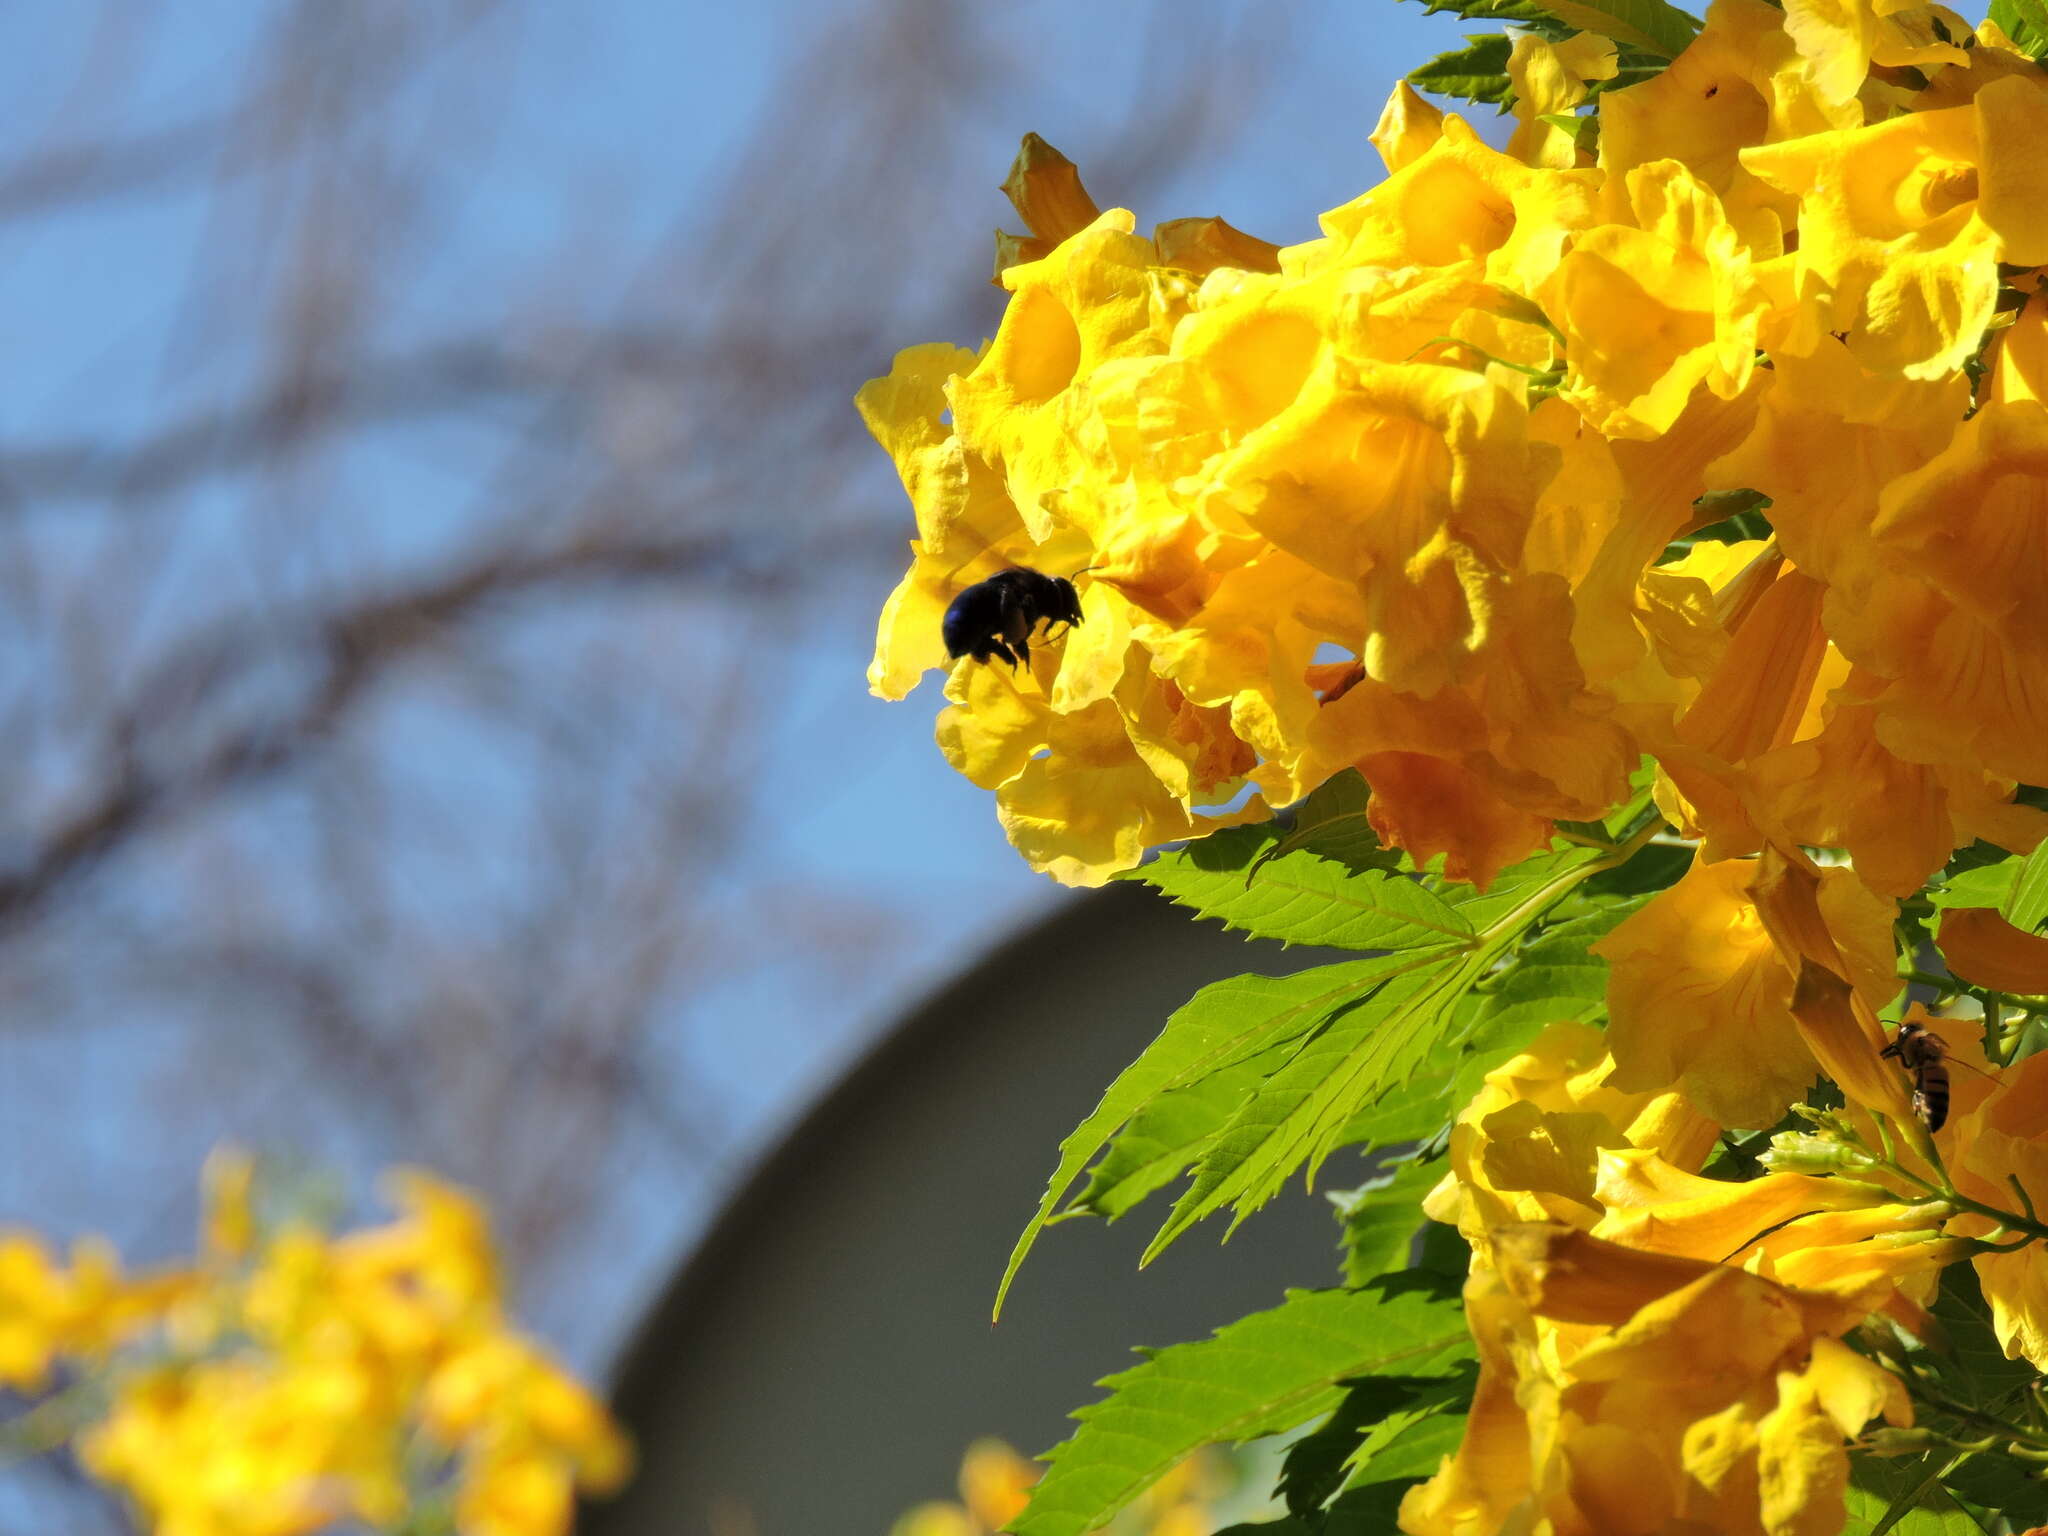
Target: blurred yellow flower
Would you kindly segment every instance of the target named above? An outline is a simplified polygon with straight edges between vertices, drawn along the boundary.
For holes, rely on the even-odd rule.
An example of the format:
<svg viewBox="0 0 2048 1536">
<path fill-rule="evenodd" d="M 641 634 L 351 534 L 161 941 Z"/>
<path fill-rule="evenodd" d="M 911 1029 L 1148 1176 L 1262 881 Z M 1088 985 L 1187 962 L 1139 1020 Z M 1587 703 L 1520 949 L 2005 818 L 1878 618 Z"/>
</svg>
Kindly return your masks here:
<svg viewBox="0 0 2048 1536">
<path fill-rule="evenodd" d="M 77 1432 L 76 1450 L 90 1473 L 126 1493 L 151 1528 L 168 1536 L 283 1536 L 342 1527 L 401 1528 L 420 1505 L 452 1497 L 461 1531 L 479 1536 L 558 1536 L 570 1529 L 574 1491 L 616 1488 L 630 1470 L 630 1448 L 600 1402 L 507 1323 L 500 1310 L 496 1262 L 485 1215 L 469 1195 L 420 1171 L 401 1171 L 389 1182 L 397 1219 L 336 1237 L 299 1219 L 267 1227 L 259 1217 L 259 1168 L 244 1154 L 226 1148 L 208 1162 L 199 1269 L 122 1282 L 107 1249 L 83 1245 L 67 1273 L 28 1236 L 0 1238 L 0 1378 L 32 1392 L 46 1385 L 53 1363 L 102 1383 L 109 1403 Z"/>
</svg>

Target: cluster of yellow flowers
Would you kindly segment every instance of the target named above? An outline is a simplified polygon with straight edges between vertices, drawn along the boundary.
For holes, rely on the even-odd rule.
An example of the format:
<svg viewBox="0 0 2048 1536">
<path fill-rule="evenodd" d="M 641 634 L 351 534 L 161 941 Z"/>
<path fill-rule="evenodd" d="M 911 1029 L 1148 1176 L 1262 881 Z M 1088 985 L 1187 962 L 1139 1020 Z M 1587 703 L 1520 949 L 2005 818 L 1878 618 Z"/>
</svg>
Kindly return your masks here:
<svg viewBox="0 0 2048 1536">
<path fill-rule="evenodd" d="M 917 346 L 859 397 L 917 512 L 913 566 L 884 609 L 870 685 L 898 699 L 948 656 L 940 618 L 961 591 L 1013 565 L 1074 580 L 1083 621 L 1014 668 L 963 658 L 951 667 L 938 739 L 1036 869 L 1088 886 L 1134 866 L 1150 847 L 1259 818 L 1356 766 L 1381 841 L 1477 885 L 1628 798 L 1629 776 L 1653 759 L 1655 808 L 1697 860 L 1602 939 L 1608 1028 L 1554 1024 L 1459 1114 L 1430 1215 L 1457 1225 L 1474 1250 L 1466 1303 L 1482 1371 L 1462 1448 L 1401 1507 L 1410 1536 L 1714 1532 L 1823 1536 L 1842 1527 L 1850 1445 L 1905 1447 L 1914 1409 L 1881 1331 L 1924 1342 L 1944 1268 L 1971 1260 L 2006 1354 L 2048 1366 L 2048 1058 L 1987 1060 L 1970 1025 L 1909 1011 L 1960 1066 L 1945 1124 L 1885 1059 L 1901 906 L 1973 841 L 2027 854 L 2048 835 L 2048 815 L 2015 792 L 2048 779 L 2048 73 L 1999 30 L 1910 0 L 1715 0 L 1697 37 L 1642 83 L 1604 89 L 1625 61 L 1608 38 L 1551 24 L 1512 41 L 1516 128 L 1502 151 L 1401 85 L 1372 135 L 1389 174 L 1300 245 L 1274 248 L 1209 219 L 1138 235 L 1128 212 L 1099 212 L 1065 159 L 1031 139 L 1006 189 L 1033 233 L 998 242 L 1003 324 L 981 352 Z M 1941 920 L 1938 946 L 1953 978 L 2038 1003 L 2048 996 L 2048 939 L 1967 907 Z M 1821 1075 L 1846 1099 L 1812 1134 L 1779 1134 L 1758 1178 L 1702 1177 L 1724 1127 L 1771 1128 Z M 1768 509 L 1768 537 L 1728 532 L 1731 513 Z"/>
<path fill-rule="evenodd" d="M 202 1252 L 192 1265 L 127 1278 L 104 1243 L 81 1242 L 63 1264 L 29 1232 L 0 1232 L 0 1385 L 31 1396 L 62 1388 L 0 1434 L 49 1449 L 69 1438 L 88 1472 L 125 1493 L 147 1528 L 163 1536 L 293 1536 L 326 1529 L 443 1530 L 467 1536 L 558 1536 L 571 1528 L 575 1490 L 606 1490 L 625 1478 L 631 1453 L 600 1402 L 504 1318 L 487 1220 L 469 1196 L 420 1172 L 400 1172 L 389 1183 L 398 1216 L 388 1224 L 335 1236 L 303 1220 L 261 1221 L 250 1159 L 228 1151 L 210 1160 Z"/>
<path fill-rule="evenodd" d="M 2048 77 L 1989 23 L 1975 30 L 1938 4 L 1716 0 L 1696 41 L 1654 79 L 1599 95 L 1597 161 L 1565 125 L 1617 59 L 1606 38 L 1519 36 L 1510 65 L 1520 122 L 1504 153 L 1400 86 L 1372 136 L 1391 174 L 1322 220 L 1323 238 L 1276 249 L 1213 220 L 1176 221 L 1143 238 L 1126 211 L 1098 212 L 1066 160 L 1031 140 L 1007 188 L 1034 234 L 1002 243 L 1006 315 L 983 350 L 914 346 L 858 399 L 915 505 L 914 564 L 884 609 L 870 684 L 895 699 L 946 658 L 939 618 L 962 588 L 1014 564 L 1077 580 L 1084 623 L 1018 670 L 964 660 L 952 667 L 938 739 L 957 769 L 995 794 L 1004 829 L 1032 865 L 1072 884 L 1099 884 L 1156 846 L 1288 803 L 1349 764 L 1365 773 L 1383 838 L 1477 882 L 1547 841 L 1554 820 L 1595 818 L 1618 799 L 1642 752 L 1659 759 L 1659 803 L 1718 860 L 1793 842 L 1845 848 L 1871 891 L 1902 895 L 1974 837 L 2030 845 L 2044 818 L 2008 802 L 2015 781 L 2048 782 L 2048 490 L 2048 309 L 2031 268 L 2048 257 Z M 1726 492 L 1768 496 L 1776 538 L 1663 558 L 1670 541 L 1722 516 Z"/>
</svg>

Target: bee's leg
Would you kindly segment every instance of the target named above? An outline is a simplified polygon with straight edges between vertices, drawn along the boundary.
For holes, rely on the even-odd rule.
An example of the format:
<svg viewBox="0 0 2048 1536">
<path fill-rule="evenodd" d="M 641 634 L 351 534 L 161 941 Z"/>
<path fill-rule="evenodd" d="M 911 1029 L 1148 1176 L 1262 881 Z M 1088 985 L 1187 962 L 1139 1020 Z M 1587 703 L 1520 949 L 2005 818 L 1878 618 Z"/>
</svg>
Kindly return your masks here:
<svg viewBox="0 0 2048 1536">
<path fill-rule="evenodd" d="M 1014 671 L 1017 665 L 1017 657 L 1001 637 L 990 636 L 985 642 L 987 649 L 993 657 L 997 657 L 1010 664 Z"/>
<path fill-rule="evenodd" d="M 1028 639 L 1024 638 L 1018 638 L 1013 643 L 1015 652 L 1023 664 L 1029 666 L 1030 650 Z"/>
</svg>

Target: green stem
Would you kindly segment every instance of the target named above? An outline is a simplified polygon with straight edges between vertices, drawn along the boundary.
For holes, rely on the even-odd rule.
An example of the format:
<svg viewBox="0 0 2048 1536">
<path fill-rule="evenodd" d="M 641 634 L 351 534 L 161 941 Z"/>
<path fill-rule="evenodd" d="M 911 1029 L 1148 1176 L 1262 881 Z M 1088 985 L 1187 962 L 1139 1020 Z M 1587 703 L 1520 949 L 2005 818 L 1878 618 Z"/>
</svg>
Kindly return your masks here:
<svg viewBox="0 0 2048 1536">
<path fill-rule="evenodd" d="M 2036 1452 L 2048 1453 L 2048 1436 L 2014 1425 L 2008 1421 L 1978 1409 L 1954 1402 L 1920 1382 L 1911 1382 L 1913 1394 L 1929 1406 L 1964 1422 L 1978 1425 L 2016 1446 L 2024 1446 Z"/>
<path fill-rule="evenodd" d="M 1931 987 L 1942 993 L 1953 993 L 1961 990 L 1961 984 L 1950 976 L 1938 975 L 1921 970 L 1908 962 L 1900 964 L 1895 972 L 1903 981 Z"/>
</svg>

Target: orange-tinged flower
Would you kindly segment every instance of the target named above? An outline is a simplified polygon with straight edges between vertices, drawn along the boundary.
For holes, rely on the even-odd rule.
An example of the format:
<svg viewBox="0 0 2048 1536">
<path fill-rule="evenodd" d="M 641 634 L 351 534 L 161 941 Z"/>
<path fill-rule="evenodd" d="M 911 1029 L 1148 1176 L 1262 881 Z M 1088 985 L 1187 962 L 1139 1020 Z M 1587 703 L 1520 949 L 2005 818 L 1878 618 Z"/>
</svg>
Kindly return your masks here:
<svg viewBox="0 0 2048 1536">
<path fill-rule="evenodd" d="M 1817 1063 L 1854 1104 L 1898 1118 L 1905 1116 L 1907 1100 L 1897 1077 L 1886 1070 L 1880 1056 L 1886 1039 L 1875 1012 L 1899 987 L 1889 963 L 1893 950 L 1888 932 L 1880 942 L 1872 922 L 1869 892 L 1849 886 L 1828 890 L 1840 872 L 1818 869 L 1802 855 L 1771 844 L 1764 849 L 1750 894 L 1782 960 L 1795 976 L 1790 1009 Z M 1887 919 L 1892 905 L 1881 904 Z"/>
<path fill-rule="evenodd" d="M 1952 973 L 1966 981 L 1998 991 L 2020 995 L 2048 993 L 2048 937 L 2019 929 L 1989 909 L 1955 908 L 1943 913 L 1939 931 L 1939 947 Z"/>
<path fill-rule="evenodd" d="M 1622 1249 L 1566 1227 L 1526 1223 L 1494 1232 L 1495 1268 L 1476 1268 L 1467 1288 L 1467 1311 L 1481 1355 L 1481 1382 L 1463 1446 L 1431 1481 L 1410 1492 L 1401 1509 L 1401 1528 L 1412 1536 L 1509 1530 L 1645 1532 L 1707 1529 L 1728 1536 L 1818 1536 L 1841 1526 L 1848 1467 L 1845 1442 L 1873 1418 L 1912 1422 L 1903 1384 L 1837 1341 L 1863 1315 L 1860 1301 L 1795 1290 L 1726 1266 Z"/>
<path fill-rule="evenodd" d="M 958 1475 L 962 1502 L 980 1525 L 993 1532 L 1003 1529 L 1023 1510 L 1042 1470 L 1002 1441 L 986 1437 L 970 1444 Z"/>
<path fill-rule="evenodd" d="M 1705 1115 L 1727 1125 L 1768 1126 L 1801 1094 L 1820 1068 L 1810 1035 L 1795 1015 L 1795 973 L 1774 940 L 1752 889 L 1761 871 L 1755 860 L 1701 862 L 1593 947 L 1611 963 L 1608 998 L 1617 1087 L 1646 1092 L 1678 1086 Z M 1891 929 L 1893 903 L 1874 896 L 1848 869 L 1822 871 L 1816 897 L 1822 933 L 1841 946 L 1849 972 L 1870 1008 L 1881 1007 L 1897 990 Z"/>
</svg>

